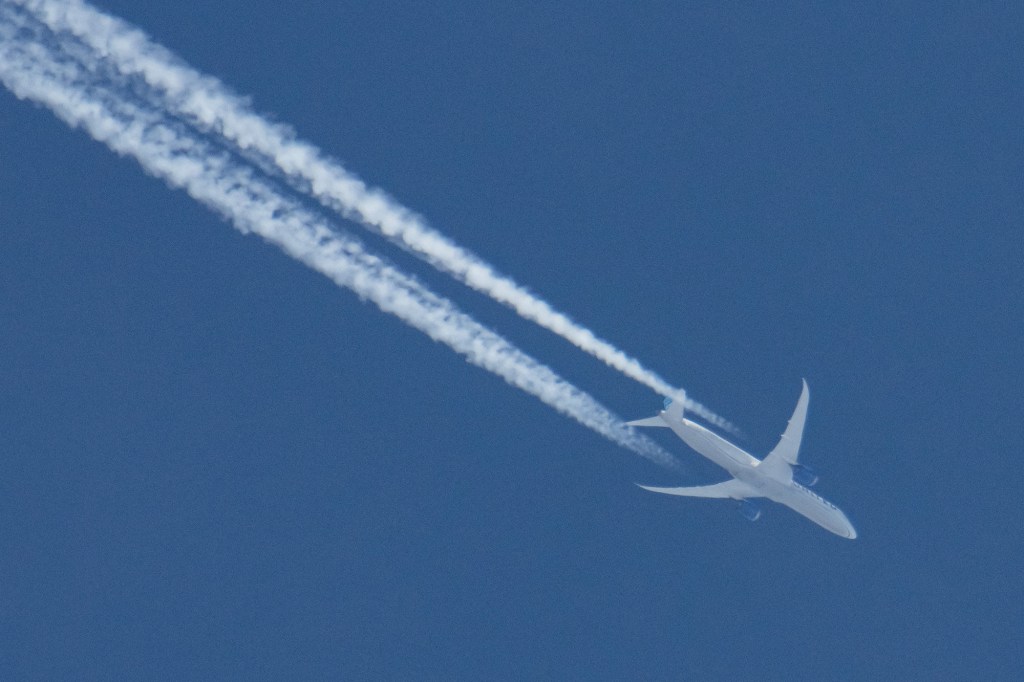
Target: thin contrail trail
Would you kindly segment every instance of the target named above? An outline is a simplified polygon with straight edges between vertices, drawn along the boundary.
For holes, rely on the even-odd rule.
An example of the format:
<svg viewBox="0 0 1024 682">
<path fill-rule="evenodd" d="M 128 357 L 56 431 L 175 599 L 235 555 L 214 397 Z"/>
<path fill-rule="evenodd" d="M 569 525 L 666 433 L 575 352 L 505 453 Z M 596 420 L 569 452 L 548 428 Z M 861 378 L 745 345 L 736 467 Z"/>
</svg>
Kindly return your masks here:
<svg viewBox="0 0 1024 682">
<path fill-rule="evenodd" d="M 192 124 L 205 133 L 222 137 L 263 168 L 280 174 L 294 187 L 313 196 L 328 208 L 375 231 L 472 288 L 513 309 L 517 314 L 559 335 L 586 352 L 660 394 L 683 400 L 686 408 L 718 426 L 735 431 L 735 427 L 632 358 L 496 270 L 485 261 L 427 225 L 425 221 L 380 190 L 372 188 L 314 146 L 298 139 L 290 127 L 269 122 L 218 80 L 199 73 L 167 49 L 153 42 L 140 30 L 115 17 L 106 14 L 79 0 L 14 0 L 32 12 L 53 31 L 70 34 L 96 51 L 96 59 L 108 60 L 122 76 L 142 78 L 159 108 Z"/>
<path fill-rule="evenodd" d="M 159 112 L 136 105 L 124 93 L 110 92 L 73 61 L 40 41 L 53 36 L 38 35 L 35 41 L 24 36 L 32 28 L 11 14 L 7 0 L 0 0 L 0 81 L 17 96 L 45 106 L 71 126 L 81 128 L 119 154 L 135 158 L 147 172 L 180 189 L 229 220 L 240 232 L 257 234 L 296 259 L 464 356 L 468 361 L 490 371 L 607 438 L 659 464 L 676 468 L 676 460 L 659 446 L 623 424 L 621 420 L 593 399 L 511 344 L 382 259 L 366 251 L 359 241 L 347 236 L 257 175 L 255 170 L 220 152 Z"/>
</svg>

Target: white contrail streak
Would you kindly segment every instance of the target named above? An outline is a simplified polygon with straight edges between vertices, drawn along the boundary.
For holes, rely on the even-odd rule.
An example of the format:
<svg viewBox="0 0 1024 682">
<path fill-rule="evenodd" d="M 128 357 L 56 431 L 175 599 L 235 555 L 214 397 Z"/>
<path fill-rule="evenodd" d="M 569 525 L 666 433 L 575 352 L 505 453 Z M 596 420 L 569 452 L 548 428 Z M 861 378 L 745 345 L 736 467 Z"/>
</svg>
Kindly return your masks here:
<svg viewBox="0 0 1024 682">
<path fill-rule="evenodd" d="M 297 139 L 292 128 L 271 123 L 254 112 L 247 102 L 214 78 L 197 72 L 164 47 L 153 42 L 140 30 L 119 19 L 103 13 L 80 0 L 14 0 L 40 18 L 52 31 L 70 34 L 94 50 L 98 59 L 106 59 L 125 77 L 141 77 L 149 87 L 158 107 L 191 123 L 205 133 L 220 136 L 263 167 L 273 167 L 297 189 L 309 193 L 327 207 L 379 233 L 472 288 L 513 309 L 517 314 L 551 331 L 629 377 L 664 395 L 683 400 L 686 408 L 717 425 L 734 431 L 730 424 L 632 358 L 496 270 L 485 261 L 430 227 L 419 217 L 380 190 L 374 189 L 309 143 Z"/>
<path fill-rule="evenodd" d="M 463 355 L 467 360 L 494 373 L 607 438 L 655 462 L 670 467 L 678 466 L 674 458 L 654 443 L 640 435 L 588 395 L 560 378 L 551 370 L 525 354 L 387 262 L 367 252 L 360 242 L 336 230 L 325 220 L 284 195 L 253 171 L 166 118 L 161 112 L 139 107 L 121 93 L 107 91 L 74 61 L 43 44 L 50 36 L 38 35 L 35 40 L 24 37 L 32 28 L 19 20 L 5 0 L 0 0 L 0 81 L 17 96 L 45 106 L 70 125 L 81 128 L 119 154 L 135 158 L 146 171 L 180 189 L 231 221 L 240 232 L 257 234 L 295 258 Z"/>
</svg>

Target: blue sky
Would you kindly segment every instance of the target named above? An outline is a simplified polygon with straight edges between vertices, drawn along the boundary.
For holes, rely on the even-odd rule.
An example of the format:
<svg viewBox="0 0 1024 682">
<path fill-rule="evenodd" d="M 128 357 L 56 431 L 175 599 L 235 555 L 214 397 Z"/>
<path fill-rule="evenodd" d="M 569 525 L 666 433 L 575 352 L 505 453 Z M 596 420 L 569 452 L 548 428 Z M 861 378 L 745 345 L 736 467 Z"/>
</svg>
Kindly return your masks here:
<svg viewBox="0 0 1024 682">
<path fill-rule="evenodd" d="M 699 5 L 439 3 L 257 3 L 219 1 L 203 3 L 101 3 L 216 76 L 451 236 L 741 426 L 752 453 L 766 454 L 783 428 L 806 376 L 813 392 L 802 458 L 822 474 L 819 490 L 847 512 L 861 536 L 848 543 L 776 505 L 752 525 L 725 503 L 649 496 L 632 483 L 714 482 L 722 473 L 670 438 L 659 440 L 686 464 L 683 474 L 668 473 L 614 446 L 218 218 L 49 114 L 0 90 L 0 354 L 0 548 L 0 668 L 5 678 L 652 679 L 792 678 L 1017 679 L 1024 671 L 1020 452 L 1022 253 L 1022 11 L 993 5 Z M 658 396 L 371 236 L 366 240 L 625 417 L 649 416 L 661 404 Z"/>
</svg>

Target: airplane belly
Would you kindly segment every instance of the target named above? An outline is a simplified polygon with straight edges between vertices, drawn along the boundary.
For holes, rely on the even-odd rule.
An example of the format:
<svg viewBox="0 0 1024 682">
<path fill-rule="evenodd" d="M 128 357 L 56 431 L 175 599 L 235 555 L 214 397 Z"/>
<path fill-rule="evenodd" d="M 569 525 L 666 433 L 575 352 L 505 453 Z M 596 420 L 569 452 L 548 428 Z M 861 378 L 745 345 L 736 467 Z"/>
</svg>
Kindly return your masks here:
<svg viewBox="0 0 1024 682">
<path fill-rule="evenodd" d="M 732 458 L 727 456 L 725 452 L 709 439 L 705 438 L 702 434 L 692 432 L 688 429 L 684 427 L 679 427 L 672 425 L 673 431 L 691 448 L 703 456 L 720 466 L 731 472 L 736 466 L 737 462 Z"/>
<path fill-rule="evenodd" d="M 781 490 L 773 491 L 769 498 L 788 507 L 829 531 L 840 536 L 852 539 L 856 537 L 856 531 L 843 512 L 809 490 L 795 484 L 790 484 Z"/>
<path fill-rule="evenodd" d="M 686 419 L 669 424 L 672 429 L 688 446 L 734 475 L 757 464 L 758 460 L 739 448 L 699 425 Z"/>
<path fill-rule="evenodd" d="M 855 531 L 843 513 L 837 510 L 826 508 L 818 508 L 813 515 L 804 513 L 804 516 L 829 531 L 840 536 L 852 539 L 856 537 Z"/>
</svg>

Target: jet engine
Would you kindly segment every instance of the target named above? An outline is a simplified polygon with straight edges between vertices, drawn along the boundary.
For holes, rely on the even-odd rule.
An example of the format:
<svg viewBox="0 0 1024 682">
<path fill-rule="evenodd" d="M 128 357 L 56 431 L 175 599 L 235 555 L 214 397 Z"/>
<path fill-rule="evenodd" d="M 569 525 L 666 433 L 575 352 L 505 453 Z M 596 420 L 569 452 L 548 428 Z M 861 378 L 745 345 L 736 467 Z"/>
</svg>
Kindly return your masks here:
<svg viewBox="0 0 1024 682">
<path fill-rule="evenodd" d="M 797 464 L 792 467 L 792 474 L 794 482 L 806 487 L 812 487 L 819 479 L 818 475 L 812 469 L 801 464 Z"/>
<path fill-rule="evenodd" d="M 745 499 L 740 501 L 738 510 L 744 517 L 751 521 L 755 521 L 760 518 L 762 511 L 760 507 L 755 503 Z"/>
</svg>

